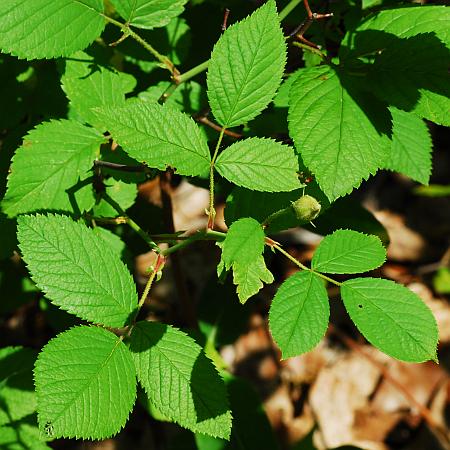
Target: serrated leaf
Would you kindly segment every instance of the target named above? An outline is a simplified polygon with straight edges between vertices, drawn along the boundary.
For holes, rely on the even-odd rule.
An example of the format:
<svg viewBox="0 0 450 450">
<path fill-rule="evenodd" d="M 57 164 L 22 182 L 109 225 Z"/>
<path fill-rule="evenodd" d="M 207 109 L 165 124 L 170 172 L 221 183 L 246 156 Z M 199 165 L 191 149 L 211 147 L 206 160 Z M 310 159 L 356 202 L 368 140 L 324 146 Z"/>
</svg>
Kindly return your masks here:
<svg viewBox="0 0 450 450">
<path fill-rule="evenodd" d="M 145 390 L 150 400 L 163 415 L 175 421 L 180 425 L 193 431 L 227 439 L 230 437 L 231 418 L 225 386 L 213 364 L 205 355 L 199 345 L 191 338 L 181 331 L 164 324 L 153 322 L 138 322 L 132 331 L 130 348 L 135 363 L 138 379 Z"/>
<path fill-rule="evenodd" d="M 234 263 L 240 263 L 244 265 L 252 263 L 255 260 L 262 254 L 264 247 L 264 242 L 265 236 L 261 224 L 251 218 L 243 218 L 233 223 L 228 231 L 222 247 L 222 258 L 225 264 L 226 270 L 229 270 Z"/>
<path fill-rule="evenodd" d="M 369 235 L 350 230 L 339 229 L 324 238 L 319 245 L 314 254 L 311 264 L 312 269 L 326 273 L 345 274 L 360 273 L 372 270 L 380 266 L 385 262 L 386 256 L 386 251 L 381 241 L 377 236 Z"/>
<path fill-rule="evenodd" d="M 393 132 L 391 148 L 387 159 L 383 166 L 383 168 L 399 172 L 423 184 L 428 184 L 431 173 L 431 163 L 432 141 L 426 124 L 421 119 L 414 115 L 395 108 L 390 108 L 393 119 Z"/>
<path fill-rule="evenodd" d="M 95 113 L 92 109 L 95 108 L 108 106 L 115 107 L 124 105 L 125 101 L 125 95 L 134 87 L 129 81 L 129 77 L 134 78 L 130 75 L 115 71 L 113 68 L 99 65 L 93 57 L 83 52 L 77 52 L 69 59 L 65 60 L 65 67 L 63 76 L 61 77 L 62 87 L 75 111 L 88 123 L 96 127 L 103 132 L 106 128 L 105 124 L 100 123 Z"/>
<path fill-rule="evenodd" d="M 36 402 L 33 384 L 32 373 L 33 366 L 37 355 L 35 351 L 31 349 L 20 347 L 7 347 L 0 349 L 0 425 L 11 425 L 34 413 L 36 409 Z"/>
<path fill-rule="evenodd" d="M 113 250 L 91 229 L 65 216 L 51 215 L 38 215 L 34 216 L 21 216 L 18 220 L 18 238 L 21 251 L 33 279 L 37 285 L 55 305 L 85 320 L 111 327 L 122 327 L 130 322 L 137 307 L 137 295 L 133 280 L 126 267 Z"/>
<path fill-rule="evenodd" d="M 255 137 L 243 140 L 232 145 L 223 151 L 216 160 L 215 167 L 222 176 L 237 185 L 253 190 L 271 192 L 291 191 L 297 189 L 301 186 L 297 173 L 299 169 L 298 160 L 292 147 L 280 143 L 273 140 Z"/>
<path fill-rule="evenodd" d="M 3 52 L 27 59 L 50 58 L 61 56 L 68 56 L 78 50 L 84 49 L 101 34 L 105 25 L 105 21 L 103 17 L 103 0 L 2 0 L 0 4 L 0 47 Z"/>
<path fill-rule="evenodd" d="M 208 96 L 212 111 L 217 121 L 224 127 L 231 127 L 240 125 L 256 117 L 272 100 L 281 82 L 286 60 L 286 46 L 274 1 L 270 0 L 244 20 L 229 27 L 216 44 L 212 53 L 207 76 Z"/>
<path fill-rule="evenodd" d="M 86 180 L 90 177 L 89 171 L 104 139 L 100 133 L 77 122 L 66 120 L 45 122 L 39 125 L 26 136 L 22 145 L 16 152 L 12 160 L 11 172 L 8 179 L 8 188 L 2 204 L 2 209 L 10 218 L 19 214 L 48 209 L 61 211 L 76 212 L 90 209 L 95 202 L 92 187 Z M 82 189 L 76 190 L 77 185 Z"/>
<path fill-rule="evenodd" d="M 355 30 L 346 34 L 340 52 L 341 58 L 346 60 L 364 55 L 375 55 L 375 60 L 367 84 L 371 89 L 391 104 L 443 125 L 450 125 L 448 111 L 450 106 L 448 76 L 448 68 L 450 41 L 448 22 L 450 18 L 450 10 L 443 6 L 423 6 L 384 10 L 371 16 Z"/>
<path fill-rule="evenodd" d="M 131 25 L 139 28 L 150 29 L 167 25 L 173 18 L 179 15 L 183 12 L 185 4 L 188 0 L 110 0 L 117 12 Z"/>
<path fill-rule="evenodd" d="M 197 124 L 188 116 L 179 111 L 156 104 L 147 103 L 142 101 L 134 101 L 121 108 L 104 108 L 97 114 L 104 119 L 113 137 L 129 155 L 139 161 L 144 162 L 150 167 L 154 167 L 163 170 L 168 166 L 175 168 L 177 172 L 182 175 L 194 176 L 208 174 L 210 165 L 210 153 L 206 142 Z"/>
<path fill-rule="evenodd" d="M 237 293 L 240 301 L 243 305 L 250 297 L 257 294 L 263 286 L 263 282 L 267 284 L 273 283 L 274 279 L 273 275 L 267 268 L 263 256 L 259 255 L 251 264 L 236 262 L 233 265 L 233 281 L 237 286 Z"/>
<path fill-rule="evenodd" d="M 269 314 L 269 325 L 273 338 L 281 350 L 284 359 L 304 353 L 314 348 L 323 337 L 328 326 L 330 310 L 328 300 L 327 292 L 321 279 L 309 271 L 301 271 L 289 277 L 279 288 L 272 302 Z"/>
<path fill-rule="evenodd" d="M 116 434 L 124 426 L 136 398 L 136 374 L 131 354 L 121 339 L 105 329 L 94 327 L 81 326 L 69 330 L 60 334 L 45 345 L 37 359 L 34 372 L 37 400 L 39 427 L 53 437 L 60 437 L 90 439 L 104 439 Z"/>
<path fill-rule="evenodd" d="M 304 69 L 294 83 L 290 91 L 289 124 L 290 135 L 294 140 L 296 149 L 300 154 L 306 167 L 313 172 L 320 187 L 331 201 L 350 192 L 371 174 L 375 173 L 387 156 L 389 148 L 389 140 L 381 135 L 385 130 L 384 116 L 376 109 L 375 99 L 366 98 L 361 92 L 355 100 L 356 92 L 349 93 L 347 89 L 351 80 L 327 67 Z M 340 75 L 346 86 L 341 83 Z M 367 115 L 369 111 L 374 114 Z"/>
<path fill-rule="evenodd" d="M 431 311 L 416 294 L 404 286 L 389 280 L 374 278 L 356 278 L 345 282 L 341 286 L 341 295 L 346 308 L 353 322 L 370 343 L 385 353 L 398 359 L 409 362 L 422 362 L 428 360 L 437 360 L 436 351 L 438 339 L 438 330 L 435 319 Z"/>
</svg>

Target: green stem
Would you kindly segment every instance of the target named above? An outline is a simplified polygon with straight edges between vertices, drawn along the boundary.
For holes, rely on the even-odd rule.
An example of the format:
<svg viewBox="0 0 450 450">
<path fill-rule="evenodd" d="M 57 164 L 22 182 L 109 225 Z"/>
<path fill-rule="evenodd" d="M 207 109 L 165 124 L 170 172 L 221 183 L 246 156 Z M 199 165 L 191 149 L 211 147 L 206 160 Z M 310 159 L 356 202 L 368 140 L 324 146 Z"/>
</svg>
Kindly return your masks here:
<svg viewBox="0 0 450 450">
<path fill-rule="evenodd" d="M 279 14 L 279 16 L 280 20 L 284 20 L 293 10 L 298 4 L 302 2 L 302 0 L 291 0 Z"/>
<path fill-rule="evenodd" d="M 122 209 L 120 205 L 106 193 L 102 193 L 102 198 L 116 210 L 119 214 L 121 216 L 126 220 L 127 225 L 131 227 L 156 253 L 161 253 L 161 249 L 159 247 L 150 237 L 134 220 L 127 216 L 126 212 Z"/>
<path fill-rule="evenodd" d="M 177 80 L 179 84 L 185 82 L 199 74 L 207 69 L 209 64 L 210 60 L 208 60 L 204 62 L 185 72 L 178 76 Z"/>
<path fill-rule="evenodd" d="M 215 214 L 214 203 L 214 170 L 215 162 L 217 158 L 220 146 L 222 142 L 225 131 L 225 128 L 222 128 L 216 146 L 210 165 L 210 174 L 209 178 L 210 184 L 210 198 L 208 216 L 209 217 L 208 222 L 208 229 L 213 229 L 214 227 Z"/>
<path fill-rule="evenodd" d="M 174 245 L 161 252 L 162 256 L 167 256 L 191 244 L 196 241 L 201 240 L 222 240 L 226 237 L 226 233 L 224 233 L 212 230 L 205 231 L 201 231 Z"/>
<path fill-rule="evenodd" d="M 305 270 L 313 273 L 323 279 L 329 282 L 338 286 L 342 285 L 343 284 L 327 276 L 313 270 L 304 265 L 299 261 L 291 255 L 280 246 L 277 244 L 273 244 L 275 245 L 270 245 L 277 250 L 285 256 L 292 262 L 296 265 L 303 270 Z"/>
<path fill-rule="evenodd" d="M 327 56 L 322 52 L 318 49 L 310 46 L 301 42 L 294 41 L 292 44 L 298 47 L 311 52 L 318 55 L 323 59 L 326 60 L 327 58 Z"/>
<path fill-rule="evenodd" d="M 178 76 L 178 72 L 173 62 L 166 56 L 160 53 L 152 46 L 139 35 L 130 28 L 128 24 L 123 23 L 103 14 L 102 15 L 106 21 L 120 28 L 124 34 L 131 36 L 135 40 L 141 45 L 148 51 L 170 71 L 173 76 Z"/>
</svg>

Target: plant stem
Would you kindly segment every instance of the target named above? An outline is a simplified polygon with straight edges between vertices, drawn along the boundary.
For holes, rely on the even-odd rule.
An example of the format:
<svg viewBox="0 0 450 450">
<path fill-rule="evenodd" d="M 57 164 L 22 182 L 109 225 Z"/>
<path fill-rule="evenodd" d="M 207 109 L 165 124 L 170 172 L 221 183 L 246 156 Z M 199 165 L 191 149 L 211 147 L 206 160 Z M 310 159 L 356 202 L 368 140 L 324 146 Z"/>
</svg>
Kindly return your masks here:
<svg viewBox="0 0 450 450">
<path fill-rule="evenodd" d="M 279 14 L 279 16 L 280 20 L 284 20 L 302 0 L 291 0 Z"/>
<path fill-rule="evenodd" d="M 173 62 L 166 56 L 160 53 L 144 39 L 130 28 L 128 24 L 120 22 L 106 15 L 102 14 L 105 20 L 114 25 L 120 28 L 125 35 L 129 35 L 141 45 L 148 51 L 170 71 L 174 78 L 176 78 L 179 76 L 179 72 L 176 68 Z"/>
<path fill-rule="evenodd" d="M 127 225 L 131 228 L 149 245 L 151 249 L 158 253 L 161 253 L 161 249 L 159 247 L 150 237 L 134 220 L 127 216 L 126 212 L 122 209 L 120 205 L 106 193 L 102 193 L 102 198 L 116 210 L 119 214 L 121 216 L 126 220 Z"/>
<path fill-rule="evenodd" d="M 154 268 L 153 269 L 147 282 L 141 297 L 138 304 L 138 310 L 140 310 L 144 303 L 149 293 L 155 278 L 158 272 L 165 262 L 165 257 L 160 254 L 159 254 Z"/>
<path fill-rule="evenodd" d="M 295 42 L 292 43 L 293 45 L 303 49 L 304 50 L 306 50 L 318 55 L 323 59 L 326 60 L 327 58 L 327 56 L 321 51 L 318 48 L 305 44 L 304 43 L 295 41 Z"/>
<path fill-rule="evenodd" d="M 221 241 L 226 237 L 226 233 L 224 233 L 212 230 L 205 231 L 200 231 L 180 242 L 162 251 L 161 253 L 163 256 L 167 256 L 191 244 L 196 241 L 201 240 L 217 240 Z"/>
<path fill-rule="evenodd" d="M 215 162 L 217 158 L 220 146 L 222 142 L 225 131 L 225 128 L 222 128 L 216 146 L 210 165 L 210 198 L 208 216 L 208 229 L 213 229 L 214 227 L 215 214 L 214 203 L 214 168 Z"/>
<path fill-rule="evenodd" d="M 179 75 L 177 79 L 179 84 L 183 83 L 194 77 L 207 69 L 209 64 L 210 60 L 208 60 L 204 62 L 185 72 Z"/>
<path fill-rule="evenodd" d="M 285 256 L 292 262 L 296 265 L 303 270 L 305 270 L 313 273 L 323 279 L 329 282 L 338 286 L 342 285 L 343 284 L 327 276 L 313 270 L 304 265 L 299 261 L 282 248 L 281 246 L 277 244 L 270 245 L 277 250 Z"/>
</svg>

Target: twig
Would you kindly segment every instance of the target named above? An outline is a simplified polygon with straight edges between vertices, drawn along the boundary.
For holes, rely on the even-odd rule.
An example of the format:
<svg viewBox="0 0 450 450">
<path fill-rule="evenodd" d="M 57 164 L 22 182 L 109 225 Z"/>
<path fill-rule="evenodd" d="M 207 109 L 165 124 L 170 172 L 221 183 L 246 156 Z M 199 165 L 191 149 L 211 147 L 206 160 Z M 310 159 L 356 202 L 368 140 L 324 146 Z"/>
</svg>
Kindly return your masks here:
<svg viewBox="0 0 450 450">
<path fill-rule="evenodd" d="M 220 30 L 225 31 L 227 27 L 227 23 L 230 11 L 230 9 L 226 8 L 225 7 L 224 16 L 223 22 Z"/>
<path fill-rule="evenodd" d="M 133 166 L 131 165 L 120 164 L 107 161 L 99 160 L 95 160 L 94 162 L 94 166 L 98 167 L 102 167 L 111 169 L 126 172 L 135 172 L 140 173 L 144 172 L 145 173 L 150 171 L 150 169 L 144 165 Z"/>
<path fill-rule="evenodd" d="M 308 0 L 303 0 L 304 6 L 306 10 L 307 14 L 306 20 L 299 25 L 289 36 L 294 36 L 306 45 L 316 49 L 320 50 L 320 46 L 306 39 L 304 35 L 308 29 L 309 29 L 313 22 L 322 19 L 333 17 L 333 13 L 321 14 L 313 13 L 310 7 Z"/>
<path fill-rule="evenodd" d="M 197 121 L 219 132 L 222 132 L 223 128 L 208 119 L 206 115 L 200 115 L 193 118 Z M 232 137 L 236 139 L 239 139 L 243 137 L 243 135 L 226 129 L 224 131 L 225 136 L 226 135 Z"/>
<path fill-rule="evenodd" d="M 450 449 L 450 438 L 446 429 L 436 422 L 430 410 L 425 406 L 416 400 L 406 387 L 395 378 L 391 374 L 386 366 L 377 360 L 370 354 L 365 351 L 358 343 L 348 336 L 343 333 L 336 327 L 330 324 L 328 329 L 335 335 L 348 347 L 362 355 L 367 359 L 375 366 L 379 369 L 383 377 L 402 394 L 407 401 L 418 411 L 420 415 L 430 428 L 439 438 L 447 450 Z"/>
</svg>

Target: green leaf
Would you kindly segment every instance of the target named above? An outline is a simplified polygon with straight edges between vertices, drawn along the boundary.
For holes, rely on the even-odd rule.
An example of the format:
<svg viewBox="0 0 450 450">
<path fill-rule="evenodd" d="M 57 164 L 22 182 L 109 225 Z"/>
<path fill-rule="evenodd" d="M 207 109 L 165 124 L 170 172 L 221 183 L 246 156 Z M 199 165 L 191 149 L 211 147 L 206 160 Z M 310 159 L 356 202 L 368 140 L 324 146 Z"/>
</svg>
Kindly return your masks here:
<svg viewBox="0 0 450 450">
<path fill-rule="evenodd" d="M 168 166 L 175 168 L 177 172 L 182 175 L 194 176 L 208 174 L 210 165 L 210 152 L 198 126 L 190 117 L 175 109 L 140 101 L 133 101 L 123 107 L 115 108 L 105 108 L 98 112 L 99 117 L 103 118 L 108 125 L 108 129 L 114 138 L 130 156 L 139 161 L 144 162 L 150 167 L 154 167 L 163 170 Z"/>
<path fill-rule="evenodd" d="M 88 123 L 96 127 L 103 132 L 106 128 L 105 124 L 100 123 L 95 113 L 92 109 L 98 107 L 103 107 L 108 106 L 115 107 L 124 105 L 125 101 L 125 96 L 129 91 L 133 89 L 133 85 L 128 81 L 130 77 L 133 81 L 133 77 L 127 74 L 117 72 L 113 68 L 104 66 L 97 64 L 93 57 L 83 52 L 76 52 L 72 58 L 66 60 L 64 73 L 61 79 L 63 89 L 70 101 L 71 105 L 78 114 Z"/>
<path fill-rule="evenodd" d="M 347 274 L 367 272 L 380 266 L 386 261 L 386 251 L 381 241 L 377 236 L 369 235 L 350 230 L 346 230 L 340 229 L 329 235 L 324 238 L 315 252 L 311 263 L 312 269 L 320 272 L 340 274 Z"/>
<path fill-rule="evenodd" d="M 281 28 L 274 1 L 270 0 L 244 20 L 229 27 L 224 33 L 216 44 L 212 53 L 207 76 L 209 102 L 214 116 L 221 125 L 228 128 L 242 124 L 256 117 L 272 100 L 281 82 L 286 60 L 286 43 Z"/>
<path fill-rule="evenodd" d="M 428 184 L 431 173 L 431 163 L 432 141 L 427 126 L 421 119 L 414 115 L 395 108 L 390 108 L 393 119 L 393 130 L 392 143 L 389 155 L 383 166 L 383 168 L 399 172 L 423 184 Z"/>
<path fill-rule="evenodd" d="M 37 355 L 35 351 L 27 348 L 19 347 L 7 347 L 0 349 L 0 425 L 11 425 L 32 414 L 36 411 L 36 402 L 33 383 L 32 372 L 33 366 Z"/>
<path fill-rule="evenodd" d="M 25 213 L 46 209 L 74 212 L 90 209 L 93 205 L 95 200 L 91 185 L 86 183 L 90 175 L 89 171 L 104 139 L 100 133 L 77 122 L 64 120 L 41 123 L 25 137 L 23 144 L 16 152 L 12 160 L 11 173 L 8 179 L 8 189 L 2 204 L 3 211 L 10 217 Z M 77 190 L 78 185 L 81 189 Z"/>
<path fill-rule="evenodd" d="M 307 352 L 316 346 L 323 337 L 327 329 L 330 312 L 327 293 L 322 280 L 310 271 L 301 271 L 289 277 L 279 288 L 272 302 L 269 314 L 269 325 L 273 338 L 281 350 L 283 358 L 287 358 Z"/>
<path fill-rule="evenodd" d="M 25 1 L 15 0 L 1 0 L 0 5 L 0 47 L 3 52 L 27 59 L 50 58 L 61 56 L 68 56 L 79 50 L 84 49 L 101 34 L 105 25 L 105 21 L 103 17 L 103 0 L 29 0 Z"/>
<path fill-rule="evenodd" d="M 436 350 L 438 339 L 438 328 L 434 317 L 431 311 L 418 296 L 404 286 L 389 280 L 374 278 L 356 278 L 345 282 L 341 285 L 341 295 L 346 308 L 353 322 L 370 343 L 389 355 L 401 360 L 409 362 L 422 362 L 428 360 L 437 360 Z"/>
<path fill-rule="evenodd" d="M 225 386 L 213 364 L 205 355 L 199 345 L 191 338 L 181 331 L 164 324 L 153 322 L 138 322 L 132 331 L 130 348 L 135 364 L 138 378 L 153 405 L 165 416 L 182 426 L 193 431 L 227 439 L 230 437 L 231 418 Z"/>
<path fill-rule="evenodd" d="M 342 57 L 356 56 L 374 53 L 384 44 L 392 39 L 389 34 L 394 35 L 399 38 L 406 38 L 426 33 L 433 33 L 443 42 L 450 47 L 450 31 L 448 25 L 448 21 L 450 17 L 450 12 L 446 6 L 424 6 L 414 7 L 405 7 L 380 11 L 370 16 L 355 30 L 348 32 L 344 39 L 340 55 Z M 360 33 L 367 30 L 384 31 L 384 37 L 380 34 L 377 40 L 372 39 L 374 35 Z"/>
<path fill-rule="evenodd" d="M 267 268 L 263 256 L 259 255 L 252 263 L 248 264 L 240 262 L 235 262 L 233 265 L 233 281 L 237 286 L 237 293 L 240 301 L 243 305 L 250 297 L 257 294 L 263 286 L 263 282 L 267 284 L 273 283 L 274 278 L 271 272 Z"/>
<path fill-rule="evenodd" d="M 384 117 L 376 108 L 375 99 L 366 97 L 361 93 L 349 93 L 347 89 L 351 84 L 351 80 L 327 67 L 304 69 L 294 83 L 290 91 L 291 101 L 289 111 L 289 129 L 297 150 L 300 154 L 306 167 L 313 172 L 320 187 L 331 201 L 350 192 L 371 174 L 375 173 L 388 154 L 389 142 L 379 134 L 385 131 L 385 123 L 379 123 Z"/>
<path fill-rule="evenodd" d="M 298 161 L 293 148 L 270 139 L 258 138 L 249 138 L 233 144 L 220 154 L 215 164 L 216 169 L 222 176 L 235 184 L 252 190 L 272 192 L 291 191 L 301 187 L 297 173 L 299 169 Z"/>
<path fill-rule="evenodd" d="M 450 125 L 448 111 L 450 107 L 450 91 L 448 81 L 448 69 L 450 38 L 448 23 L 450 19 L 450 10 L 443 6 L 426 6 L 384 10 L 373 15 L 355 30 L 346 34 L 340 53 L 341 58 L 346 60 L 357 57 L 376 56 L 366 84 L 379 96 L 391 104 L 443 125 Z"/>
<path fill-rule="evenodd" d="M 119 432 L 124 425 L 133 406 L 136 396 L 135 370 L 131 354 L 121 339 L 103 328 L 82 326 L 73 328 L 60 334 L 49 342 L 42 350 L 37 359 L 34 372 L 37 400 L 39 427 L 53 437 L 92 439 L 105 439 Z"/>
<path fill-rule="evenodd" d="M 229 270 L 234 263 L 240 263 L 244 265 L 250 264 L 258 258 L 262 253 L 264 249 L 264 242 L 265 236 L 261 224 L 251 218 L 243 218 L 233 223 L 228 231 L 222 247 L 222 258 L 225 264 L 226 270 Z"/>
<path fill-rule="evenodd" d="M 139 28 L 148 29 L 165 26 L 175 17 L 179 15 L 183 12 L 185 4 L 188 0 L 110 0 L 118 13 L 131 25 Z"/>
<path fill-rule="evenodd" d="M 98 235 L 102 239 L 105 241 L 105 242 L 111 249 L 119 258 L 123 259 L 123 255 L 126 250 L 126 246 L 124 241 L 116 234 L 104 228 L 98 226 L 93 229 L 94 233 Z"/>
<path fill-rule="evenodd" d="M 137 296 L 132 277 L 115 252 L 91 229 L 64 216 L 52 215 L 37 215 L 35 216 L 21 216 L 18 220 L 18 235 L 19 245 L 24 259 L 36 284 L 54 304 L 82 319 L 112 327 L 122 327 L 130 322 L 137 307 Z"/>
<path fill-rule="evenodd" d="M 119 180 L 115 180 L 111 178 L 111 179 L 105 181 L 106 189 L 106 193 L 116 202 L 120 205 L 123 210 L 126 210 L 134 204 L 138 193 L 136 184 L 125 183 L 125 182 Z M 103 199 L 100 199 L 100 201 L 93 209 L 95 217 L 115 217 L 119 215 L 117 211 L 107 202 Z"/>
</svg>

